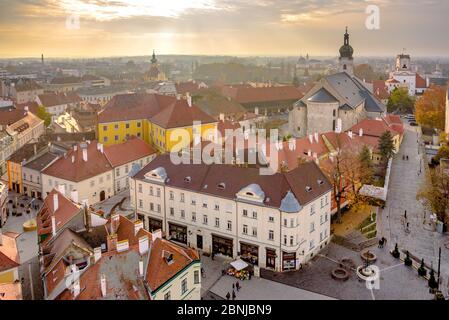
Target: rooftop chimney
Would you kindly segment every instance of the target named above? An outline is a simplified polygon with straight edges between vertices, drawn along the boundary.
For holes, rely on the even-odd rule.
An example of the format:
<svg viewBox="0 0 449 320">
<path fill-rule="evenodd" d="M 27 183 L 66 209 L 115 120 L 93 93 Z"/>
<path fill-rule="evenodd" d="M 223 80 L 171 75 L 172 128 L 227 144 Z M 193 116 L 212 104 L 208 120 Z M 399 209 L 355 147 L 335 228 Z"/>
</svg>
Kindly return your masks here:
<svg viewBox="0 0 449 320">
<path fill-rule="evenodd" d="M 140 277 L 143 277 L 144 273 L 144 267 L 142 257 L 139 261 L 139 273 Z"/>
<path fill-rule="evenodd" d="M 54 214 L 51 218 L 52 220 L 52 235 L 55 236 L 56 234 L 56 220 Z"/>
<path fill-rule="evenodd" d="M 225 120 L 225 116 L 224 113 L 220 113 L 219 115 L 219 119 L 220 121 L 224 121 Z"/>
<path fill-rule="evenodd" d="M 107 293 L 106 276 L 103 274 L 101 274 L 101 276 L 100 283 L 102 296 L 105 297 Z"/>
<path fill-rule="evenodd" d="M 192 107 L 192 98 L 189 94 L 187 97 L 187 102 L 189 107 Z"/>
<path fill-rule="evenodd" d="M 99 261 L 100 260 L 102 256 L 101 247 L 98 247 L 94 248 L 94 259 L 95 263 Z"/>
<path fill-rule="evenodd" d="M 314 136 L 315 142 L 318 143 L 319 141 L 318 137 L 319 138 L 317 131 L 316 133 L 315 131 Z"/>
<path fill-rule="evenodd" d="M 58 195 L 59 194 L 55 193 L 53 195 L 53 208 L 54 206 L 53 210 L 54 212 L 58 210 L 59 204 L 58 199 L 59 201 L 58 196 Z"/>
<path fill-rule="evenodd" d="M 257 116 L 259 113 L 259 108 L 257 107 L 255 107 L 255 110 L 254 112 Z"/>
<path fill-rule="evenodd" d="M 360 128 L 359 131 L 359 136 L 362 137 L 363 135 L 363 128 Z"/>
<path fill-rule="evenodd" d="M 308 154 L 309 157 L 313 156 L 312 155 L 312 151 L 309 149 L 307 154 Z"/>
<path fill-rule="evenodd" d="M 65 195 L 66 189 L 65 184 L 61 184 L 59 185 L 58 186 L 58 191 L 63 195 Z"/>
<path fill-rule="evenodd" d="M 84 148 L 82 149 L 83 153 L 83 161 L 87 162 L 88 160 L 88 155 L 87 148 Z"/>
<path fill-rule="evenodd" d="M 353 132 L 351 130 L 348 132 L 348 135 L 352 140 L 353 136 Z"/>
<path fill-rule="evenodd" d="M 311 133 L 309 136 L 309 140 L 310 144 L 313 144 L 313 136 Z"/>
<path fill-rule="evenodd" d="M 153 232 L 152 235 L 152 242 L 153 242 L 157 239 L 159 238 L 160 240 L 162 237 L 162 230 L 160 229 L 158 230 Z"/>
<path fill-rule="evenodd" d="M 71 198 L 73 202 L 78 203 L 79 203 L 78 191 L 75 189 L 74 188 L 71 192 Z"/>
<path fill-rule="evenodd" d="M 147 235 L 145 235 L 139 238 L 139 254 L 142 255 L 148 252 L 149 248 L 149 239 Z M 154 238 L 154 234 L 153 232 L 153 236 Z M 153 240 L 154 242 L 154 239 Z"/>
<path fill-rule="evenodd" d="M 72 163 L 76 162 L 75 161 L 75 157 L 73 154 L 71 158 Z"/>
<path fill-rule="evenodd" d="M 134 227 L 134 232 L 136 236 L 137 234 L 139 231 L 139 230 L 143 228 L 143 222 L 141 220 L 137 220 L 136 222 L 135 220 Z"/>
<path fill-rule="evenodd" d="M 129 243 L 128 239 L 125 240 L 117 241 L 117 252 L 123 252 L 128 250 L 129 248 Z"/>
<path fill-rule="evenodd" d="M 119 225 L 120 221 L 120 217 L 118 213 L 113 213 L 111 217 L 111 234 L 115 234 L 117 232 Z"/>
</svg>

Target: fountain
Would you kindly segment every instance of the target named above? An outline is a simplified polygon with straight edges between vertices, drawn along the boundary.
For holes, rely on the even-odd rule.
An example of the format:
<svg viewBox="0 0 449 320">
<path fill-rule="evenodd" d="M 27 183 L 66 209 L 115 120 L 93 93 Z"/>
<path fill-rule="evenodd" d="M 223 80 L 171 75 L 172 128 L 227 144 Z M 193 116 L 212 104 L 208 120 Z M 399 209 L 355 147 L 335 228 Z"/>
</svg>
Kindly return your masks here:
<svg viewBox="0 0 449 320">
<path fill-rule="evenodd" d="M 373 253 L 368 250 L 368 251 L 362 253 L 361 255 L 362 259 L 365 263 L 364 265 L 357 267 L 356 273 L 357 273 L 358 278 L 364 281 L 372 281 L 378 278 L 378 268 L 375 268 L 370 265 L 375 262 L 377 260 L 377 256 Z"/>
</svg>

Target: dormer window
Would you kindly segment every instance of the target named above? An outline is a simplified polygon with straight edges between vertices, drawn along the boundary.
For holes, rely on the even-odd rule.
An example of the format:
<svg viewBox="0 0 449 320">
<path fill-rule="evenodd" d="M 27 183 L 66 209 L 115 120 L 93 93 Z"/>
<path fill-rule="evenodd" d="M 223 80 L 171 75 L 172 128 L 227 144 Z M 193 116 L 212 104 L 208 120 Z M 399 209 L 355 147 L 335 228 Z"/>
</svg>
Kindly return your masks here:
<svg viewBox="0 0 449 320">
<path fill-rule="evenodd" d="M 224 182 L 220 183 L 219 183 L 217 187 L 219 188 L 217 189 L 224 190 L 226 185 L 225 184 Z"/>
<path fill-rule="evenodd" d="M 322 185 L 325 183 L 323 182 L 325 181 L 321 180 L 316 181 L 318 182 L 318 185 Z"/>
<path fill-rule="evenodd" d="M 308 186 L 307 185 L 305 189 L 307 193 L 308 192 L 311 192 L 312 191 L 312 187 Z"/>
<path fill-rule="evenodd" d="M 251 196 L 251 197 L 255 195 L 254 194 L 250 192 L 246 192 L 246 195 Z"/>
<path fill-rule="evenodd" d="M 191 182 L 191 178 L 192 177 L 188 176 L 184 178 L 184 182 L 189 183 Z"/>
</svg>

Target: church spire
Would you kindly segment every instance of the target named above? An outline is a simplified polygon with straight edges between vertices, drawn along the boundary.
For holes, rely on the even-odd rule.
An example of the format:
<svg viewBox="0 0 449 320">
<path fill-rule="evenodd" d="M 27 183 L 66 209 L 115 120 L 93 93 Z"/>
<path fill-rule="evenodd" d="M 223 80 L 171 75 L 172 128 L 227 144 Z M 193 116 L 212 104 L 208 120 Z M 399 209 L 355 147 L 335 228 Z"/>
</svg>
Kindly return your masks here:
<svg viewBox="0 0 449 320">
<path fill-rule="evenodd" d="M 344 35 L 344 45 L 347 45 L 345 46 L 349 45 L 349 37 L 348 28 L 346 25 L 346 31 Z"/>
<path fill-rule="evenodd" d="M 153 48 L 153 52 L 151 62 L 152 63 L 154 64 L 157 63 L 156 54 L 155 56 L 155 51 Z"/>
</svg>

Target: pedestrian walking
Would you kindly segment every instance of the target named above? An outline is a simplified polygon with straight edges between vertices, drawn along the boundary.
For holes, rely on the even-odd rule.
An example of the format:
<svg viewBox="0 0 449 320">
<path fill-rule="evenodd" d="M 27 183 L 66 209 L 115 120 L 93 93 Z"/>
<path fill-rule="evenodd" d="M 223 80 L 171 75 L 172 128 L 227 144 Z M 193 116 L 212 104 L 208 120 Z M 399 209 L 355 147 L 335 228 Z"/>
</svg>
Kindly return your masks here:
<svg viewBox="0 0 449 320">
<path fill-rule="evenodd" d="M 381 248 L 382 246 L 382 240 L 381 238 L 378 242 L 378 248 Z"/>
<path fill-rule="evenodd" d="M 229 292 L 227 292 L 226 297 L 227 300 L 230 300 L 231 296 Z"/>
<path fill-rule="evenodd" d="M 407 210 L 405 210 L 404 218 L 407 219 Z"/>
<path fill-rule="evenodd" d="M 232 287 L 233 291 L 235 288 L 235 284 L 233 282 Z"/>
<path fill-rule="evenodd" d="M 237 280 L 236 285 L 237 292 L 239 292 L 240 288 L 240 285 L 238 281 Z"/>
<path fill-rule="evenodd" d="M 234 289 L 232 292 L 232 300 L 235 300 L 236 296 Z"/>
</svg>

